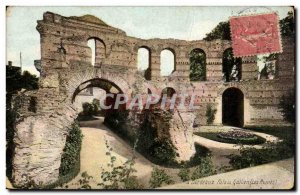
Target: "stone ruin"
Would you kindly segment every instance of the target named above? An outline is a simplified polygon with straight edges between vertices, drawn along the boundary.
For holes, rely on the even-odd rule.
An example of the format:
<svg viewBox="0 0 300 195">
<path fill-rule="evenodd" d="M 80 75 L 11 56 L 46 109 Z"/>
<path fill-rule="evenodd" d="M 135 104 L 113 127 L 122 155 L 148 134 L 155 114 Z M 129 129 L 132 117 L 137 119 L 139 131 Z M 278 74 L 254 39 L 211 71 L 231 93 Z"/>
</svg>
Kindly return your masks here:
<svg viewBox="0 0 300 195">
<path fill-rule="evenodd" d="M 162 113 L 158 113 L 156 122 L 166 127 L 160 129 L 169 131 L 169 135 L 172 142 L 177 148 L 180 160 L 187 161 L 195 152 L 193 137 L 193 125 L 206 125 L 207 120 L 206 115 L 207 105 L 212 105 L 217 111 L 212 125 L 223 125 L 222 119 L 227 111 L 223 108 L 227 103 L 221 95 L 228 90 L 234 88 L 242 94 L 241 106 L 242 112 L 240 120 L 243 126 L 274 124 L 275 125 L 283 125 L 287 124 L 278 108 L 279 100 L 282 95 L 294 90 L 295 76 L 294 68 L 295 64 L 294 54 L 295 44 L 292 37 L 282 39 L 283 53 L 279 54 L 276 63 L 277 71 L 276 76 L 273 80 L 265 79 L 257 80 L 257 74 L 258 70 L 256 57 L 243 57 L 241 67 L 241 79 L 237 81 L 223 82 L 222 59 L 224 51 L 232 46 L 230 41 L 221 40 L 207 41 L 202 40 L 190 41 L 171 39 L 143 39 L 127 36 L 125 32 L 121 30 L 108 25 L 96 17 L 88 15 L 80 17 L 65 17 L 47 11 L 38 22 L 37 29 L 40 34 L 41 53 L 39 89 L 34 91 L 27 91 L 19 95 L 16 99 L 20 104 L 19 112 L 20 118 L 16 124 L 16 131 L 14 136 L 15 148 L 13 163 L 13 181 L 15 185 L 23 185 L 32 180 L 36 183 L 50 184 L 58 180 L 61 157 L 68 133 L 68 129 L 78 114 L 73 104 L 76 94 L 88 87 L 101 87 L 101 82 L 108 82 L 122 93 L 130 96 L 136 93 L 147 94 L 155 90 L 159 95 L 164 88 L 173 88 L 176 93 L 187 91 L 196 93 L 201 97 L 196 103 L 201 107 L 197 110 L 192 112 L 187 110 L 174 113 L 171 120 L 165 122 Z M 194 49 L 200 49 L 205 52 L 206 60 L 206 80 L 193 82 L 189 80 L 190 69 L 189 54 Z M 172 51 L 175 57 L 175 69 L 169 77 L 160 76 L 160 54 L 163 49 L 168 49 Z M 150 52 L 148 74 L 145 78 L 139 74 L 137 68 L 137 56 L 139 48 L 145 48 Z M 92 53 L 86 42 L 91 38 L 95 39 L 96 50 L 95 63 L 91 63 Z M 109 93 L 110 88 L 103 89 Z"/>
</svg>

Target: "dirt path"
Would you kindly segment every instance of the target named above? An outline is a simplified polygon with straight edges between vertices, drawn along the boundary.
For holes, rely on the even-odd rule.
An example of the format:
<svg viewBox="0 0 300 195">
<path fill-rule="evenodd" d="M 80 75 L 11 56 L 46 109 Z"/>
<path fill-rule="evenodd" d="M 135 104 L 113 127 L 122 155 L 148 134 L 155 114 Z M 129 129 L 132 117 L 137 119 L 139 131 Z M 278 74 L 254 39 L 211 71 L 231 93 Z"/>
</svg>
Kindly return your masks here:
<svg viewBox="0 0 300 195">
<path fill-rule="evenodd" d="M 81 161 L 80 174 L 75 178 L 67 184 L 69 189 L 75 189 L 79 188 L 78 180 L 79 180 L 82 172 L 86 172 L 93 177 L 90 184 L 93 189 L 99 189 L 100 187 L 96 185 L 101 181 L 100 179 L 101 167 L 104 169 L 109 169 L 107 165 L 110 161 L 110 157 L 106 155 L 107 149 L 105 145 L 105 141 L 107 140 L 109 146 L 113 148 L 112 155 L 116 156 L 116 161 L 115 165 L 117 166 L 122 164 L 133 156 L 132 148 L 124 141 L 117 135 L 115 134 L 104 125 L 103 124 L 103 118 L 99 118 L 99 120 L 89 121 L 81 123 L 81 127 L 83 135 L 84 135 L 83 140 L 81 152 Z M 148 184 L 153 166 L 154 165 L 142 156 L 136 153 L 137 159 L 134 161 L 136 162 L 134 167 L 137 171 L 135 174 L 143 185 Z"/>
</svg>

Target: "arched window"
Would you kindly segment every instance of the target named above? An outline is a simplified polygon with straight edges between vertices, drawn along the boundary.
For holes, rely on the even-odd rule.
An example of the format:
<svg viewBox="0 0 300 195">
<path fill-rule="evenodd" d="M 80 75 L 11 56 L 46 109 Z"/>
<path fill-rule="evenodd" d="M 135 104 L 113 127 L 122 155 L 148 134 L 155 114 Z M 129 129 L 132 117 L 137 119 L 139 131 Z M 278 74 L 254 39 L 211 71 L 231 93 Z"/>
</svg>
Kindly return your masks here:
<svg viewBox="0 0 300 195">
<path fill-rule="evenodd" d="M 145 47 L 142 47 L 138 49 L 137 64 L 138 71 L 143 73 L 143 76 L 147 79 L 145 80 L 150 80 L 151 75 L 150 77 L 151 67 L 150 69 L 151 62 L 150 49 Z"/>
<path fill-rule="evenodd" d="M 91 62 L 93 66 L 100 66 L 103 61 L 103 60 L 105 57 L 106 46 L 105 45 L 103 41 L 98 38 L 92 38 L 88 39 L 88 45 L 91 49 Z"/>
<path fill-rule="evenodd" d="M 161 93 L 162 97 L 165 93 L 169 99 L 170 98 L 176 93 L 175 89 L 174 89 L 170 87 L 167 87 L 162 90 L 162 95 Z"/>
<path fill-rule="evenodd" d="M 239 81 L 242 77 L 242 69 L 241 67 L 242 63 L 242 59 L 238 57 L 239 58 L 235 58 L 233 55 L 233 51 L 232 48 L 229 48 L 224 51 L 222 61 L 223 80 L 226 82 L 235 81 Z"/>
<path fill-rule="evenodd" d="M 137 61 L 138 71 L 144 71 L 148 69 L 150 64 L 150 53 L 149 49 L 143 47 L 138 49 L 138 54 Z"/>
<path fill-rule="evenodd" d="M 161 76 L 167 76 L 171 75 L 174 70 L 175 72 L 175 57 L 174 52 L 173 52 L 169 49 L 165 49 L 161 52 L 160 59 L 160 67 L 161 73 L 160 71 Z"/>
<path fill-rule="evenodd" d="M 88 43 L 88 45 L 91 49 L 91 63 L 94 67 L 95 63 L 96 49 L 96 44 L 95 39 L 91 38 L 93 39 L 89 39 L 87 45 Z"/>
<path fill-rule="evenodd" d="M 193 49 L 190 53 L 190 80 L 193 81 L 205 81 L 206 79 L 206 56 L 205 52 L 201 49 Z"/>
</svg>

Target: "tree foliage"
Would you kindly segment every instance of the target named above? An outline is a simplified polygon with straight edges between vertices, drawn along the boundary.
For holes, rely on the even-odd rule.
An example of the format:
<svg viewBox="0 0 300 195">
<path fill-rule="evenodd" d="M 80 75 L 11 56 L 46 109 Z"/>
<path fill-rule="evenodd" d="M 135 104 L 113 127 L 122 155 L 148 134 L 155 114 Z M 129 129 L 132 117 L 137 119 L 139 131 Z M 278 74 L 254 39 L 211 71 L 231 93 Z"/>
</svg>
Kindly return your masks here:
<svg viewBox="0 0 300 195">
<path fill-rule="evenodd" d="M 295 123 L 296 116 L 295 111 L 296 108 L 295 103 L 295 93 L 290 92 L 288 94 L 281 97 L 279 105 L 279 108 L 283 114 L 284 119 L 291 123 Z"/>
<path fill-rule="evenodd" d="M 284 36 L 291 36 L 295 34 L 295 26 L 294 13 L 290 11 L 289 13 L 288 11 L 287 17 L 284 18 L 279 21 L 279 23 L 281 31 L 281 35 Z"/>
<path fill-rule="evenodd" d="M 207 33 L 205 38 L 204 39 L 204 40 L 208 41 L 217 40 L 215 39 L 227 40 L 231 40 L 230 31 L 230 29 L 229 22 L 227 21 L 223 22 L 221 22 L 209 33 Z"/>
<path fill-rule="evenodd" d="M 190 80 L 193 81 L 202 81 L 206 80 L 206 56 L 203 50 L 199 49 L 195 49 L 191 51 L 190 56 Z"/>
<path fill-rule="evenodd" d="M 228 48 L 230 49 L 225 50 L 223 56 L 223 71 L 225 78 L 223 78 L 227 81 L 230 81 L 230 76 L 232 69 L 234 65 L 237 65 L 238 70 L 240 73 L 240 70 L 242 62 L 241 58 L 236 58 L 233 56 L 233 52 L 232 48 Z M 238 76 L 240 80 L 241 75 L 239 74 Z"/>
</svg>

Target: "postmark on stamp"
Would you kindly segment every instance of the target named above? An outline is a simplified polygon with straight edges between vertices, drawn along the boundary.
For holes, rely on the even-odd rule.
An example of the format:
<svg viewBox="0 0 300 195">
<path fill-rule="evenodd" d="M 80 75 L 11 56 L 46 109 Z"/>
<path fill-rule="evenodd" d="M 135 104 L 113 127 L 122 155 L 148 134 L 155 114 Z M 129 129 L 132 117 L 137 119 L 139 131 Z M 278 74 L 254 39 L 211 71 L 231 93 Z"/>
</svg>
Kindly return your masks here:
<svg viewBox="0 0 300 195">
<path fill-rule="evenodd" d="M 263 54 L 278 53 L 282 52 L 281 39 L 280 35 L 278 15 L 274 12 L 270 13 L 253 15 L 230 17 L 230 24 L 232 43 L 233 52 L 235 57 L 253 56 L 254 55 Z"/>
</svg>

